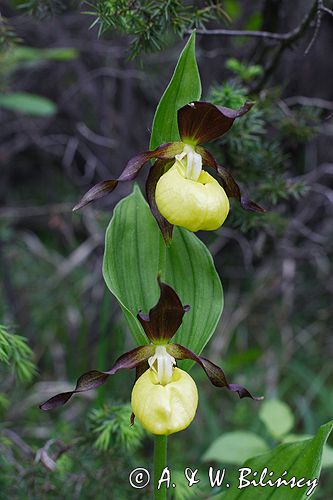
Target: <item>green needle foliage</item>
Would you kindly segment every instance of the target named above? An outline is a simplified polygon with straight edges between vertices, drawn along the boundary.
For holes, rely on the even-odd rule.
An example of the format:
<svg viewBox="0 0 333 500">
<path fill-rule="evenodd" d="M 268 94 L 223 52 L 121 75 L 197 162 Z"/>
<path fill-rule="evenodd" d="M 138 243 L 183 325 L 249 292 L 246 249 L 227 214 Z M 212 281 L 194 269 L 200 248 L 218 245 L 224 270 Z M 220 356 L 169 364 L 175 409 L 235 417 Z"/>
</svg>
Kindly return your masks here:
<svg viewBox="0 0 333 500">
<path fill-rule="evenodd" d="M 133 451 L 139 447 L 145 434 L 144 429 L 137 423 L 132 426 L 130 424 L 130 416 L 132 411 L 130 404 L 107 404 L 100 408 L 93 409 L 89 416 L 90 431 L 97 435 L 94 445 L 100 451 L 106 451 L 111 448 L 118 449 L 118 448 Z"/>
<path fill-rule="evenodd" d="M 228 18 L 221 1 L 211 1 L 205 2 L 205 6 L 201 7 L 198 2 L 188 2 L 177 0 L 162 1 L 158 0 L 98 0 L 94 2 L 86 2 L 90 9 L 87 13 L 95 17 L 93 25 L 98 24 L 100 34 L 111 29 L 133 37 L 131 44 L 131 58 L 137 57 L 141 52 L 153 52 L 162 50 L 166 32 L 171 31 L 182 37 L 188 30 L 198 27 L 203 27 L 209 20 Z"/>
<path fill-rule="evenodd" d="M 20 380 L 30 382 L 34 376 L 37 370 L 35 365 L 32 360 L 33 354 L 31 348 L 27 345 L 27 341 L 24 337 L 11 333 L 4 325 L 0 325 L 0 362 L 4 363 L 12 368 L 14 372 Z"/>
<path fill-rule="evenodd" d="M 15 32 L 10 24 L 9 24 L 7 19 L 3 17 L 0 12 L 0 52 L 7 50 L 11 48 L 17 44 L 19 40 Z"/>
<path fill-rule="evenodd" d="M 319 112 L 313 109 L 311 122 L 305 116 L 310 111 L 294 112 L 288 116 L 280 109 L 278 99 L 273 95 L 269 95 L 265 100 L 259 101 L 243 119 L 236 122 L 231 130 L 216 145 L 219 150 L 217 156 L 223 160 L 222 164 L 233 172 L 248 190 L 248 194 L 268 209 L 268 213 L 262 216 L 246 213 L 235 203 L 232 215 L 232 223 L 246 232 L 250 229 L 268 226 L 274 229 L 282 229 L 284 225 L 284 220 L 274 207 L 291 198 L 297 199 L 307 193 L 307 186 L 302 182 L 291 180 L 288 171 L 290 165 L 289 154 L 289 148 L 306 142 L 315 132 L 315 128 L 319 120 Z M 236 81 L 232 80 L 221 85 L 216 85 L 211 88 L 208 100 L 222 106 L 236 108 L 243 104 L 249 95 L 249 90 Z"/>
<path fill-rule="evenodd" d="M 248 66 L 235 58 L 229 58 L 226 62 L 226 68 L 233 72 L 239 77 L 241 81 L 245 82 L 249 82 L 257 77 L 262 74 L 263 68 L 259 65 L 250 65 Z"/>
</svg>

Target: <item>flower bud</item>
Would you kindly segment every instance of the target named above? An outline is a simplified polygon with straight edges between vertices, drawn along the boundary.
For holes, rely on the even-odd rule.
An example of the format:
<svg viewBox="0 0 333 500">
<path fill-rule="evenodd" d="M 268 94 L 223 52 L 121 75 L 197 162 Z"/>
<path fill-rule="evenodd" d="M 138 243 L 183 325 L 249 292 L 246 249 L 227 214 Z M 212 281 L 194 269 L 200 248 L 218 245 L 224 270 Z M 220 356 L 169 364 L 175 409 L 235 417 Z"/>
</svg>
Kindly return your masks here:
<svg viewBox="0 0 333 500">
<path fill-rule="evenodd" d="M 160 385 L 157 374 L 151 369 L 146 370 L 139 378 L 133 387 L 131 401 L 133 412 L 143 427 L 153 434 L 162 435 L 168 435 L 182 430 L 188 427 L 195 415 L 198 403 L 198 394 L 196 385 L 194 381 L 188 373 L 178 368 L 174 368 L 171 380 L 167 385 Z"/>
<path fill-rule="evenodd" d="M 184 227 L 189 230 L 194 232 L 200 230 L 214 230 L 220 227 L 225 220 L 229 212 L 229 200 L 222 186 L 209 174 L 206 171 L 202 170 L 197 180 L 193 180 L 185 177 L 187 176 L 177 161 L 159 180 L 156 187 L 155 198 L 158 209 L 163 216 L 172 224 Z"/>
</svg>

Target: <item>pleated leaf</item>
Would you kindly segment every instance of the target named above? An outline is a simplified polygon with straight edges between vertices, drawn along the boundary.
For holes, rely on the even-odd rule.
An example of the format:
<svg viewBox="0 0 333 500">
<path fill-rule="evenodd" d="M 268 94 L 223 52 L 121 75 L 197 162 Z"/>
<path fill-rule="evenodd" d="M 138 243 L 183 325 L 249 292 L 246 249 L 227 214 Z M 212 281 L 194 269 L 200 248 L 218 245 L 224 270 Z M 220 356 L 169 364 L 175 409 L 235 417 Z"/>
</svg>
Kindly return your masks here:
<svg viewBox="0 0 333 500">
<path fill-rule="evenodd" d="M 223 308 L 223 296 L 222 287 L 211 256 L 204 244 L 192 233 L 182 228 L 175 227 L 171 245 L 166 247 L 157 224 L 151 213 L 149 208 L 138 187 L 135 187 L 133 193 L 119 203 L 116 208 L 106 233 L 106 242 L 103 269 L 104 278 L 109 289 L 119 301 L 130 329 L 137 343 L 142 344 L 149 342 L 136 316 L 139 310 L 146 314 L 157 303 L 160 293 L 157 280 L 158 273 L 161 273 L 161 280 L 174 288 L 183 304 L 189 304 L 192 309 L 184 316 L 182 324 L 173 340 L 200 354 L 204 347 L 215 330 Z M 188 367 L 193 363 L 185 360 L 181 366 Z"/>
</svg>

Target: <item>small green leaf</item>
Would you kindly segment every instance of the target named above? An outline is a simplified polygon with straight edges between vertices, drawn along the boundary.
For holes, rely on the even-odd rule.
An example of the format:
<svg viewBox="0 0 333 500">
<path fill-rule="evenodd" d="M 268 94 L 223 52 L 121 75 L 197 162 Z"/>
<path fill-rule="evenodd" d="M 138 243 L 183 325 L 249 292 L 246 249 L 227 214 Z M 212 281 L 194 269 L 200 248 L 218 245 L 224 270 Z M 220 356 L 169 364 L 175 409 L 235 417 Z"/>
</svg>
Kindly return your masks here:
<svg viewBox="0 0 333 500">
<path fill-rule="evenodd" d="M 203 456 L 202 460 L 206 462 L 214 461 L 226 464 L 234 464 L 238 465 L 250 458 L 261 454 L 267 452 L 269 448 L 265 441 L 262 438 L 251 432 L 243 431 L 234 431 L 236 432 L 225 433 L 213 442 Z"/>
<path fill-rule="evenodd" d="M 41 57 L 50 60 L 62 61 L 66 61 L 74 59 L 78 57 L 79 53 L 80 52 L 76 49 L 71 47 L 58 47 L 60 48 L 44 49 L 43 49 L 41 53 Z"/>
<path fill-rule="evenodd" d="M 266 426 L 268 431 L 275 439 L 279 439 L 286 434 L 291 430 L 294 424 L 294 418 L 292 413 L 289 407 L 282 401 L 275 399 L 264 401 L 264 403 L 261 406 L 259 414 L 260 418 Z"/>
<path fill-rule="evenodd" d="M 195 32 L 193 32 L 190 37 L 180 56 L 172 78 L 163 95 L 157 107 L 153 122 L 150 145 L 150 149 L 154 149 L 161 144 L 179 140 L 177 120 L 177 110 L 186 104 L 192 101 L 199 100 L 201 96 L 201 83 L 195 55 Z"/>
<path fill-rule="evenodd" d="M 18 64 L 26 62 L 42 62 L 48 60 L 64 61 L 71 60 L 77 57 L 79 53 L 76 49 L 68 47 L 55 48 L 45 49 L 41 49 L 33 47 L 27 46 L 16 46 L 10 53 L 11 60 Z"/>
<path fill-rule="evenodd" d="M 14 92 L 16 93 L 0 94 L 0 107 L 2 107 L 14 111 L 25 114 L 37 116 L 49 116 L 55 114 L 57 109 L 56 105 L 50 100 L 44 97 L 28 93 L 22 92 Z"/>
<path fill-rule="evenodd" d="M 304 484 L 306 480 L 313 481 L 319 478 L 322 465 L 323 448 L 333 427 L 333 420 L 321 427 L 316 435 L 311 439 L 295 443 L 281 445 L 271 451 L 246 461 L 242 468 L 250 468 L 253 472 L 242 480 L 254 481 L 258 482 L 261 474 L 266 467 L 268 469 L 265 481 L 269 479 L 273 482 L 279 478 L 282 478 L 287 481 L 294 477 L 298 480 L 305 478 Z M 311 485 L 306 485 L 300 488 L 296 487 L 292 488 L 290 486 L 270 487 L 247 485 L 239 490 L 240 483 L 239 478 L 240 472 L 238 472 L 236 478 L 231 482 L 231 486 L 227 492 L 223 492 L 215 496 L 210 497 L 210 500 L 252 500 L 257 497 L 261 500 L 304 500 L 311 497 L 314 491 Z M 274 472 L 273 476 L 269 476 L 270 472 Z M 310 489 L 312 489 L 311 494 L 307 495 Z M 252 474 L 257 471 L 257 476 Z M 282 476 L 285 471 L 288 472 Z"/>
<path fill-rule="evenodd" d="M 156 276 L 161 272 L 161 279 L 175 289 L 183 304 L 189 304 L 192 308 L 184 317 L 183 322 L 173 341 L 184 345 L 199 355 L 215 330 L 223 308 L 223 298 L 222 287 L 211 256 L 206 247 L 194 234 L 176 226 L 171 246 L 166 247 L 156 222 L 138 187 L 135 187 L 134 192 L 117 205 L 106 233 L 106 243 L 104 256 L 103 273 L 107 286 L 119 302 L 134 338 L 138 344 L 144 344 L 148 341 L 136 316 L 140 309 L 146 314 L 157 302 L 159 297 L 159 289 Z M 185 367 L 193 363 L 187 361 L 180 363 Z"/>
<path fill-rule="evenodd" d="M 28 382 L 33 378 L 36 373 L 36 367 L 32 360 L 33 358 L 33 354 L 24 337 L 11 333 L 6 326 L 0 324 L 0 362 L 3 362 L 11 366 L 18 377 L 20 379 Z"/>
</svg>

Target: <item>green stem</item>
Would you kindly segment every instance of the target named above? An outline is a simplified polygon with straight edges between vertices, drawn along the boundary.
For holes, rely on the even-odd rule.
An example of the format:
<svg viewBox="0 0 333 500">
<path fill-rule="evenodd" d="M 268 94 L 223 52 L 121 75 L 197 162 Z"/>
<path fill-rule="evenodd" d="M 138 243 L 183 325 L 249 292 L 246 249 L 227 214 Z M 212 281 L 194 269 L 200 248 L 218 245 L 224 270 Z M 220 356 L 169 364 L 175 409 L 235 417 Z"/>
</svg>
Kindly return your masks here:
<svg viewBox="0 0 333 500">
<path fill-rule="evenodd" d="M 154 500 L 167 500 L 167 491 L 165 482 L 162 483 L 160 489 L 157 489 L 158 483 L 161 477 L 163 470 L 167 465 L 167 435 L 155 435 L 154 454 Z"/>
</svg>

